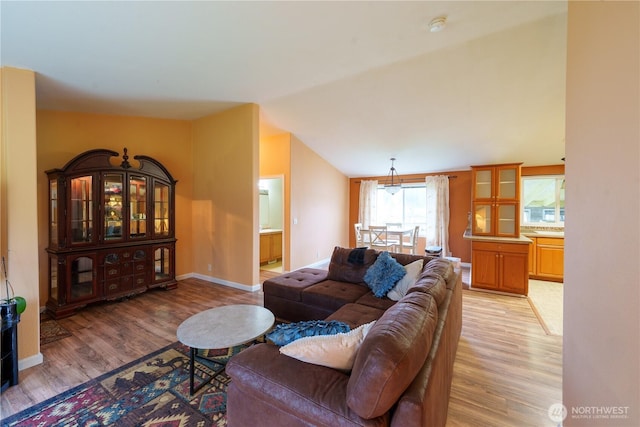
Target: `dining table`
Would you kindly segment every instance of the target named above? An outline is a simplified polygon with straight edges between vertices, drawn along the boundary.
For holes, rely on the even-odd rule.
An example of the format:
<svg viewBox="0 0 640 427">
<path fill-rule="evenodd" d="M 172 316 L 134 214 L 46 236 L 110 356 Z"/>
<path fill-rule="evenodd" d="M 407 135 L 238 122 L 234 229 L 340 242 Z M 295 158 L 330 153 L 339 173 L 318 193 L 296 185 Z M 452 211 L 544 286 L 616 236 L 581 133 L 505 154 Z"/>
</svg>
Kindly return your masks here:
<svg viewBox="0 0 640 427">
<path fill-rule="evenodd" d="M 414 227 L 410 226 L 388 226 L 386 236 L 387 241 L 400 241 L 399 248 L 401 253 L 404 246 L 405 247 L 410 247 L 412 246 L 410 242 L 404 242 L 403 239 L 404 236 L 411 236 L 411 234 L 414 230 Z M 368 233 L 368 229 L 363 229 L 362 232 Z"/>
</svg>

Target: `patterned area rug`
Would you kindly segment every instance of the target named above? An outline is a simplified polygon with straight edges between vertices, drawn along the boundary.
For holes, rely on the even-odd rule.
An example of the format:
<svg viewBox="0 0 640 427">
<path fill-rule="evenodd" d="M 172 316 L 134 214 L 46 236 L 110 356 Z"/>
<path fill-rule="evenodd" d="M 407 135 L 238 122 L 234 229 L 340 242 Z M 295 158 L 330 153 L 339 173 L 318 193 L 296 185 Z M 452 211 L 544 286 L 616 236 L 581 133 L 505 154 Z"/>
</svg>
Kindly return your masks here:
<svg viewBox="0 0 640 427">
<path fill-rule="evenodd" d="M 226 426 L 226 391 L 229 378 L 223 371 L 191 397 L 189 391 L 189 348 L 177 342 L 88 382 L 65 392 L 3 420 L 1 426 L 105 426 L 109 425 L 157 427 Z M 204 362 L 197 359 L 196 364 L 195 386 L 199 385 L 221 365 L 214 362 Z M 247 345 L 221 350 L 207 350 L 202 355 L 217 361 L 225 361 L 242 350 Z"/>
<path fill-rule="evenodd" d="M 42 313 L 40 323 L 40 344 L 44 345 L 73 335 L 69 331 L 60 325 L 56 320 L 52 319 L 45 314 Z"/>
</svg>

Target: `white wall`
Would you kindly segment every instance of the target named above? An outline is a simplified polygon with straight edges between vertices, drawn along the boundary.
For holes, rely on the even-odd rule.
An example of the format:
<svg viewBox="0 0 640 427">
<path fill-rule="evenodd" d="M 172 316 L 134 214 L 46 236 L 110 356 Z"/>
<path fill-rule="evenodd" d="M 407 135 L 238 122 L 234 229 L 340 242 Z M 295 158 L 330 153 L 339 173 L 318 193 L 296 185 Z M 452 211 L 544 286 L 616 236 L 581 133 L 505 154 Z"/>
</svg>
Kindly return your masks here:
<svg viewBox="0 0 640 427">
<path fill-rule="evenodd" d="M 639 2 L 600 2 L 570 2 L 568 16 L 566 154 L 566 221 L 563 363 L 563 402 L 568 412 L 564 426 L 640 426 L 640 208 L 640 84 L 640 63 Z M 612 411 L 619 413 L 615 418 L 604 413 Z"/>
</svg>

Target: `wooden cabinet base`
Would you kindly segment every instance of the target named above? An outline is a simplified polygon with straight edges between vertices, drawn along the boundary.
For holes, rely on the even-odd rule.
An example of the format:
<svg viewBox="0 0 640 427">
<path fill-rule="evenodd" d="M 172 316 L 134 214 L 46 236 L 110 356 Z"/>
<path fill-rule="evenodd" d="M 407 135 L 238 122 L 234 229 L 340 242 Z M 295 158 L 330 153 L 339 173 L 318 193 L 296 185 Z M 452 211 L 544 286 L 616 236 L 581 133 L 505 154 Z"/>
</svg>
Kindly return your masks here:
<svg viewBox="0 0 640 427">
<path fill-rule="evenodd" d="M 533 242 L 530 253 L 529 278 L 538 280 L 560 282 L 564 282 L 564 238 L 548 237 L 529 237 Z"/>
<path fill-rule="evenodd" d="M 506 243 L 495 241 L 472 241 L 471 287 L 511 294 L 528 295 L 528 272 L 529 244 Z"/>
<path fill-rule="evenodd" d="M 282 259 L 282 231 L 275 231 L 273 232 L 264 232 L 260 234 L 260 265 L 264 265 L 272 262 L 276 262 Z"/>
</svg>

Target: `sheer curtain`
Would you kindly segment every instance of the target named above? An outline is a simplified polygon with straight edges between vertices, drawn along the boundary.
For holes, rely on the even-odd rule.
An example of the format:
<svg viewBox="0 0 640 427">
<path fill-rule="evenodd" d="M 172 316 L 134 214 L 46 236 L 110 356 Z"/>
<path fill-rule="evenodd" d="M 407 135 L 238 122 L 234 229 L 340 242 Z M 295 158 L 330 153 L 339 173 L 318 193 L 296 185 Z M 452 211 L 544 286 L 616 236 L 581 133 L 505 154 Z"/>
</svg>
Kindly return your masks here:
<svg viewBox="0 0 640 427">
<path fill-rule="evenodd" d="M 359 204 L 359 212 L 358 221 L 362 224 L 363 228 L 368 229 L 374 217 L 376 208 L 378 180 L 362 180 L 360 185 Z"/>
<path fill-rule="evenodd" d="M 438 246 L 442 247 L 442 256 L 450 256 L 448 244 L 449 238 L 448 234 L 449 222 L 449 180 L 447 176 L 441 175 L 436 176 L 427 176 L 425 180 L 427 196 L 426 231 L 426 246 Z"/>
</svg>

